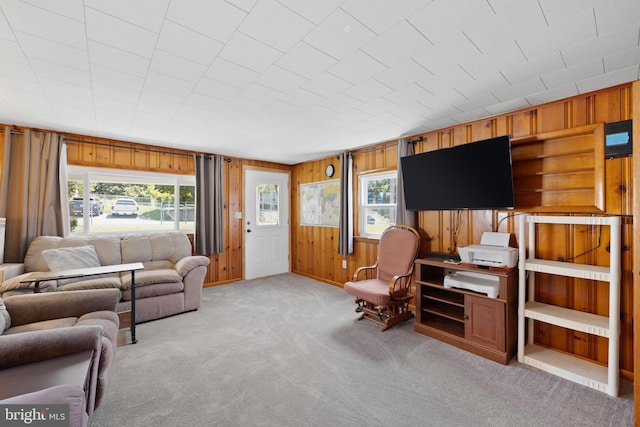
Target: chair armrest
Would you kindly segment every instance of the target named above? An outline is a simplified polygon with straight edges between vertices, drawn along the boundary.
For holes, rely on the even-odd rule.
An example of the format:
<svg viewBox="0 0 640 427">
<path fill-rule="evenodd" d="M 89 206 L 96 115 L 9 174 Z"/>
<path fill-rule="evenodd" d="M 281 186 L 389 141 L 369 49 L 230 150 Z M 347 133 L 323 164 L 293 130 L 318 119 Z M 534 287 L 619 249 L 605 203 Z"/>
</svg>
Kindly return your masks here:
<svg viewBox="0 0 640 427">
<path fill-rule="evenodd" d="M 53 292 L 10 296 L 3 299 L 7 309 L 10 314 L 12 327 L 46 320 L 68 317 L 78 317 L 91 312 L 107 310 L 115 312 L 120 296 L 120 290 L 112 288 L 106 289 L 83 290 L 64 292 Z"/>
<path fill-rule="evenodd" d="M 101 351 L 102 345 L 103 327 L 96 325 L 87 325 L 19 333 L 0 336 L 0 369 L 6 369 L 53 358 L 90 350 L 97 354 Z"/>
<path fill-rule="evenodd" d="M 365 278 L 369 279 L 374 277 L 368 277 L 369 275 L 372 271 L 376 271 L 378 267 L 377 263 L 371 266 L 367 266 L 359 267 L 354 273 L 352 281 L 356 281 L 360 280 L 359 275 L 364 272 L 365 274 Z"/>
<path fill-rule="evenodd" d="M 184 277 L 191 271 L 195 268 L 202 266 L 207 266 L 210 264 L 210 260 L 208 257 L 197 255 L 189 256 L 181 259 L 175 264 L 174 268 L 180 276 Z"/>
<path fill-rule="evenodd" d="M 392 278 L 390 282 L 389 289 L 389 294 L 393 296 L 400 297 L 404 297 L 407 293 L 413 274 L 413 267 L 407 274 L 403 275 L 397 275 Z M 396 286 L 399 281 L 401 282 L 401 288 L 397 290 Z M 399 295 L 398 294 L 399 291 L 401 291 Z"/>
</svg>

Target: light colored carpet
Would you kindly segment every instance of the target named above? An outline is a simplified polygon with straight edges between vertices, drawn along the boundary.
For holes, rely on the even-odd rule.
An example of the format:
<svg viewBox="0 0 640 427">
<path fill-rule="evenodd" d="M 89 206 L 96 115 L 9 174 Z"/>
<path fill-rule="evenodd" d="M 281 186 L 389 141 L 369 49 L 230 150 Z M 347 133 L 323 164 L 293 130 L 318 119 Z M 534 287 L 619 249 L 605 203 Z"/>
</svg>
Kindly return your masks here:
<svg viewBox="0 0 640 427">
<path fill-rule="evenodd" d="M 381 333 L 378 326 L 368 321 L 357 322 L 352 298 L 341 289 L 294 274 L 283 275 L 203 289 L 203 308 L 197 311 L 138 325 L 138 344 L 120 347 L 103 405 L 92 415 L 91 426 L 389 426 L 633 426 L 633 405 L 632 384 L 624 380 L 620 398 L 616 398 L 513 361 L 506 367 L 414 332 L 412 320 Z"/>
</svg>

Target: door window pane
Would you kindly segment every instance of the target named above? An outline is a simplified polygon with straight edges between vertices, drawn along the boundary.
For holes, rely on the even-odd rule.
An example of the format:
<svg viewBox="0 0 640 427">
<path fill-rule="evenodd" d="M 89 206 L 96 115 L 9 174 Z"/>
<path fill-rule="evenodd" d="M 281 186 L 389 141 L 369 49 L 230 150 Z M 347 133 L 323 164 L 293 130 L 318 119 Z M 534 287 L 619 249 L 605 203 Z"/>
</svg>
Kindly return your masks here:
<svg viewBox="0 0 640 427">
<path fill-rule="evenodd" d="M 257 225 L 279 225 L 279 186 L 276 184 L 259 184 L 256 188 L 256 213 Z"/>
</svg>

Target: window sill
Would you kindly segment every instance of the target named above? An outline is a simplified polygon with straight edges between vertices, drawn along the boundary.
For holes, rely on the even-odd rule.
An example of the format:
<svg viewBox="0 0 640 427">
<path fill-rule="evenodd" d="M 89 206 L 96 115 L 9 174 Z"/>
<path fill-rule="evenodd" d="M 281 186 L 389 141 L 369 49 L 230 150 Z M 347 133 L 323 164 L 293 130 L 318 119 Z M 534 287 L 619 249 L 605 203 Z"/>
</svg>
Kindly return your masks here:
<svg viewBox="0 0 640 427">
<path fill-rule="evenodd" d="M 368 243 L 379 243 L 380 237 L 370 237 L 358 236 L 354 236 L 354 241 Z"/>
</svg>

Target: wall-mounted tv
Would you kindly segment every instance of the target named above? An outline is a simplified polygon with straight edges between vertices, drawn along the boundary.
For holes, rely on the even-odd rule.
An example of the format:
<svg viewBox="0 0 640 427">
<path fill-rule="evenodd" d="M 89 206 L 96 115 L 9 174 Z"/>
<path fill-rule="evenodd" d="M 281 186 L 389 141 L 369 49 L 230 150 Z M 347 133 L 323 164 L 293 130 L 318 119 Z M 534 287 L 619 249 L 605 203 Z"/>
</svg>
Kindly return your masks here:
<svg viewBox="0 0 640 427">
<path fill-rule="evenodd" d="M 412 210 L 508 209 L 513 209 L 515 205 L 514 198 L 510 136 L 505 135 L 489 139 L 404 157 L 401 161 L 406 208 Z"/>
</svg>

